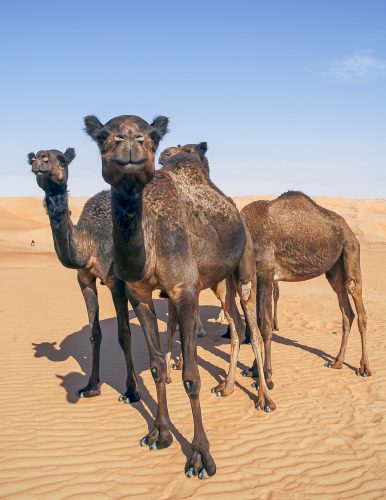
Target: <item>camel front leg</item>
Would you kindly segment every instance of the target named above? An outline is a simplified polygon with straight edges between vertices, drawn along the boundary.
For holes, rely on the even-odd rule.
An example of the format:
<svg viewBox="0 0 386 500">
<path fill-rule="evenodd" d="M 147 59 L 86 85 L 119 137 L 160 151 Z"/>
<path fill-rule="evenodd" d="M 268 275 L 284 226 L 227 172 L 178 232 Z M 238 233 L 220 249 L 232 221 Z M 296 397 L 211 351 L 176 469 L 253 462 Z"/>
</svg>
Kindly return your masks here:
<svg viewBox="0 0 386 500">
<path fill-rule="evenodd" d="M 118 328 L 118 340 L 124 354 L 127 372 L 126 387 L 126 392 L 120 396 L 120 400 L 126 403 L 133 403 L 140 400 L 140 396 L 137 389 L 137 384 L 133 364 L 131 352 L 131 334 L 129 322 L 128 307 L 128 301 L 126 287 L 125 283 L 120 280 L 115 280 L 109 285 L 116 311 Z"/>
<path fill-rule="evenodd" d="M 156 388 L 158 405 L 157 414 L 154 423 L 153 429 L 139 441 L 141 446 L 149 446 L 149 450 L 154 450 L 166 448 L 172 444 L 173 438 L 170 429 L 170 421 L 168 411 L 166 395 L 166 362 L 161 349 L 157 321 L 153 303 L 150 295 L 144 299 L 143 297 L 139 298 L 129 288 L 129 299 L 132 306 L 144 332 L 149 351 L 150 363 L 150 369 Z"/>
<path fill-rule="evenodd" d="M 92 345 L 92 368 L 90 377 L 87 385 L 75 393 L 81 398 L 88 398 L 98 396 L 100 395 L 100 348 L 102 336 L 99 320 L 99 308 L 96 284 L 96 277 L 90 274 L 78 270 L 78 282 L 84 298 L 88 315 L 90 331 L 90 341 Z"/>
<path fill-rule="evenodd" d="M 179 323 L 183 357 L 183 382 L 185 390 L 189 397 L 191 406 L 194 424 L 194 435 L 192 443 L 192 455 L 187 461 L 185 467 L 185 473 L 188 478 L 197 475 L 200 479 L 204 479 L 215 474 L 216 470 L 216 465 L 209 451 L 209 443 L 203 427 L 200 405 L 199 394 L 201 385 L 197 362 L 197 348 L 196 325 L 198 310 L 198 298 L 197 294 L 193 292 L 185 292 L 175 300 L 178 321 Z"/>
</svg>

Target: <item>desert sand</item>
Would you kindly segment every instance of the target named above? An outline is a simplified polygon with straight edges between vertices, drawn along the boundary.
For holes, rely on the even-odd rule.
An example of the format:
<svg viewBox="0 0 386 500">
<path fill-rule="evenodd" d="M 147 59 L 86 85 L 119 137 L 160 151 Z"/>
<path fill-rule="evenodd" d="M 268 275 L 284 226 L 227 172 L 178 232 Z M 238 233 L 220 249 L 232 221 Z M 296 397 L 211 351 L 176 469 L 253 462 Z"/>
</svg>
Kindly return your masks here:
<svg viewBox="0 0 386 500">
<path fill-rule="evenodd" d="M 226 327 L 212 321 L 219 314 L 219 304 L 210 291 L 201 293 L 201 316 L 208 335 L 198 341 L 198 356 L 202 383 L 201 398 L 204 423 L 217 465 L 217 474 L 209 480 L 187 479 L 183 472 L 193 430 L 190 406 L 181 382 L 181 372 L 173 372 L 173 382 L 167 388 L 174 443 L 169 449 L 153 452 L 139 446 L 139 441 L 146 433 L 156 409 L 154 385 L 148 367 L 148 356 L 143 335 L 136 319 L 131 320 L 134 362 L 143 401 L 130 406 L 117 401 L 125 386 L 124 360 L 117 338 L 113 304 L 108 290 L 100 285 L 100 312 L 103 337 L 101 366 L 102 392 L 100 397 L 79 400 L 74 392 L 85 385 L 90 371 L 90 349 L 86 311 L 76 278 L 76 271 L 62 268 L 54 253 L 49 224 L 40 198 L 9 198 L 0 200 L 0 316 L 1 320 L 0 379 L 0 497 L 5 498 L 124 498 L 165 499 L 206 498 L 217 499 L 380 498 L 386 498 L 386 200 L 359 200 L 317 197 L 316 202 L 344 216 L 361 241 L 365 307 L 368 314 L 368 351 L 373 377 L 365 378 L 354 376 L 360 360 L 360 336 L 355 322 L 349 339 L 346 362 L 342 370 L 331 370 L 323 366 L 338 353 L 341 333 L 341 317 L 335 295 L 324 277 L 302 283 L 282 283 L 279 310 L 280 331 L 273 338 L 274 389 L 271 393 L 278 409 L 270 414 L 258 413 L 253 406 L 257 391 L 251 388 L 252 380 L 241 377 L 240 370 L 250 365 L 253 358 L 250 346 L 241 346 L 236 391 L 227 398 L 218 398 L 209 391 L 225 373 L 229 357 L 229 342 L 220 338 Z M 166 303 L 154 294 L 162 342 L 166 345 Z M 73 198 L 70 203 L 74 219 L 78 216 L 86 198 Z M 240 208 L 260 196 L 236 199 Z"/>
</svg>

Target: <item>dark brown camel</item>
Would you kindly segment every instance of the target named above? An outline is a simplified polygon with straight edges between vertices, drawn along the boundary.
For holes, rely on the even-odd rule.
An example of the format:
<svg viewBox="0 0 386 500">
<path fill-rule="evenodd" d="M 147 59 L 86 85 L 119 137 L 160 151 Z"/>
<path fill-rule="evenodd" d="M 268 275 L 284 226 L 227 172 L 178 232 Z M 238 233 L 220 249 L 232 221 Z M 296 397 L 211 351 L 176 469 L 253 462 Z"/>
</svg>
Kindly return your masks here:
<svg viewBox="0 0 386 500">
<path fill-rule="evenodd" d="M 306 195 L 300 192 L 288 191 L 272 201 L 252 202 L 241 210 L 241 214 L 251 234 L 254 243 L 257 279 L 257 303 L 259 327 L 264 339 L 265 351 L 264 371 L 268 387 L 273 388 L 271 356 L 272 320 L 272 286 L 275 281 L 285 281 L 292 282 L 308 280 L 324 274 L 337 296 L 342 315 L 342 340 L 340 350 L 331 368 L 340 369 L 344 360 L 348 336 L 355 316 L 350 304 L 349 295 L 352 296 L 358 316 L 358 324 L 362 345 L 362 354 L 358 374 L 365 376 L 371 375 L 366 349 L 366 338 L 367 318 L 362 299 L 362 281 L 360 265 L 360 246 L 356 237 L 344 219 L 337 214 L 318 205 Z M 243 375 L 257 375 L 255 366 L 245 371 Z"/>
<path fill-rule="evenodd" d="M 198 475 L 200 479 L 213 475 L 217 469 L 209 451 L 209 443 L 203 427 L 199 400 L 200 378 L 197 363 L 197 353 L 195 328 L 198 311 L 198 297 L 200 290 L 220 284 L 218 293 L 224 299 L 222 280 L 227 279 L 224 308 L 233 326 L 230 370 L 228 376 L 233 384 L 239 344 L 239 339 L 234 327 L 235 289 L 241 296 L 251 330 L 251 341 L 258 362 L 260 377 L 258 406 L 274 408 L 264 378 L 261 353 L 262 343 L 256 322 L 255 274 L 252 241 L 233 202 L 217 189 L 204 172 L 200 163 L 184 151 L 173 157 L 164 168 L 155 172 L 154 157 L 160 141 L 167 131 L 168 118 L 158 116 L 150 125 L 140 117 L 126 115 L 113 118 L 104 125 L 94 116 L 85 117 L 86 132 L 98 143 L 102 158 L 102 175 L 111 186 L 114 249 L 113 258 L 117 275 L 126 282 L 130 301 L 143 329 L 149 349 L 151 371 L 157 390 L 158 410 L 153 429 L 139 443 L 153 450 L 169 447 L 172 442 L 166 396 L 166 362 L 161 349 L 152 295 L 154 289 L 165 290 L 175 307 L 180 330 L 184 364 L 182 374 L 184 386 L 190 400 L 194 423 L 194 435 L 192 443 L 192 455 L 185 465 L 186 476 Z M 227 381 L 223 384 L 225 393 L 228 388 Z"/>
<path fill-rule="evenodd" d="M 60 261 L 65 267 L 77 269 L 78 281 L 86 304 L 90 328 L 90 340 L 92 344 L 92 370 L 87 386 L 76 392 L 79 397 L 91 397 L 100 395 L 99 359 L 102 334 L 99 322 L 99 308 L 96 281 L 97 277 L 110 289 L 117 315 L 119 342 L 123 350 L 127 367 L 127 389 L 120 399 L 126 402 L 136 402 L 140 399 L 134 374 L 131 353 L 131 337 L 128 319 L 128 301 L 125 284 L 114 275 L 112 263 L 112 227 L 110 191 L 102 191 L 87 201 L 76 226 L 72 223 L 68 203 L 67 185 L 68 175 L 68 166 L 75 156 L 75 149 L 69 148 L 63 153 L 57 150 L 41 150 L 37 154 L 29 153 L 28 159 L 39 186 L 45 193 L 45 204 L 50 221 L 54 242 L 55 250 Z"/>
<path fill-rule="evenodd" d="M 183 146 L 179 145 L 175 147 L 169 147 L 162 151 L 159 157 L 159 164 L 163 165 L 173 156 L 181 152 L 185 152 L 194 155 L 202 163 L 202 167 L 209 176 L 209 165 L 208 160 L 206 156 L 207 148 L 207 142 L 202 142 L 197 144 L 187 144 Z"/>
<path fill-rule="evenodd" d="M 170 147 L 163 150 L 159 157 L 159 164 L 163 166 L 171 157 L 181 152 L 184 152 L 192 155 L 196 160 L 200 161 L 205 172 L 209 175 L 209 164 L 206 156 L 207 148 L 207 142 L 202 142 L 197 144 L 187 144 L 182 146 Z M 169 384 L 172 380 L 171 377 L 171 367 L 175 370 L 182 370 L 182 356 L 179 356 L 177 363 L 171 365 L 171 358 L 173 341 L 178 325 L 176 313 L 173 305 L 171 301 L 168 301 L 168 321 L 169 335 L 166 354 L 167 370 L 167 381 Z M 197 336 L 202 337 L 206 335 L 206 333 L 201 321 L 199 313 L 198 315 L 197 320 Z M 163 290 L 159 296 L 163 298 L 169 298 Z"/>
</svg>

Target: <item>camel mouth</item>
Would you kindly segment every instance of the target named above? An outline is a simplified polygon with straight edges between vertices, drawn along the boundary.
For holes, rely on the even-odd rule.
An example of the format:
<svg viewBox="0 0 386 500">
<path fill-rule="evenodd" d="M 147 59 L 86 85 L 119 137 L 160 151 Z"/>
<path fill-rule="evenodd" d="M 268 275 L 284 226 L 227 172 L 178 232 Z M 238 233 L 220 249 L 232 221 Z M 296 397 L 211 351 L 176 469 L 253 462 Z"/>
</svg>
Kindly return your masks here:
<svg viewBox="0 0 386 500">
<path fill-rule="evenodd" d="M 134 162 L 132 161 L 127 163 L 121 160 L 118 160 L 118 159 L 114 161 L 118 164 L 120 169 L 124 171 L 126 170 L 130 170 L 142 168 L 146 161 L 146 159 L 144 159 Z"/>
</svg>

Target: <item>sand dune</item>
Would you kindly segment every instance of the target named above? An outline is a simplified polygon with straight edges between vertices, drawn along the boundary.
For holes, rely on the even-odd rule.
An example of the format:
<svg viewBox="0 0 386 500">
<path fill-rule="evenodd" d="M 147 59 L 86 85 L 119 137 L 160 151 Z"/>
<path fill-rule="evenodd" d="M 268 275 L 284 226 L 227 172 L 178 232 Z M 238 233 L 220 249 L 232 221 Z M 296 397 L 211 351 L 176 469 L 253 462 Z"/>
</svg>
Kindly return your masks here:
<svg viewBox="0 0 386 500">
<path fill-rule="evenodd" d="M 118 397 L 125 387 L 124 361 L 117 339 L 113 305 L 106 287 L 99 287 L 103 336 L 101 371 L 103 383 L 101 397 L 83 400 L 75 398 L 75 390 L 85 385 L 90 368 L 90 354 L 86 310 L 77 284 L 75 271 L 64 269 L 55 257 L 47 218 L 39 198 L 0 199 L 0 313 L 1 317 L 0 440 L 0 494 L 2 498 L 110 498 L 183 499 L 192 497 L 217 499 L 384 498 L 386 494 L 386 346 L 385 342 L 386 200 L 360 200 L 318 197 L 317 202 L 336 211 L 345 217 L 361 241 L 365 304 L 369 318 L 368 349 L 373 376 L 368 379 L 354 376 L 360 357 L 360 337 L 355 323 L 349 340 L 346 361 L 342 370 L 327 370 L 323 365 L 339 351 L 341 318 L 335 295 L 324 278 L 296 284 L 282 284 L 279 311 L 280 332 L 274 336 L 273 357 L 275 389 L 271 392 L 278 409 L 273 414 L 258 413 L 254 408 L 256 393 L 249 380 L 238 375 L 235 394 L 223 399 L 217 398 L 209 391 L 225 373 L 229 357 L 229 342 L 219 339 L 226 326 L 212 322 L 219 312 L 219 304 L 210 292 L 202 292 L 201 314 L 208 336 L 199 340 L 198 356 L 202 381 L 201 399 L 204 423 L 218 469 L 216 476 L 206 481 L 185 478 L 183 470 L 193 430 L 190 406 L 181 382 L 181 372 L 173 373 L 173 383 L 167 388 L 174 443 L 169 449 L 153 452 L 139 446 L 139 440 L 146 432 L 156 409 L 155 389 L 148 367 L 148 356 L 143 336 L 136 319 L 132 320 L 134 361 L 143 401 L 134 405 L 120 404 Z M 166 342 L 166 303 L 155 296 L 162 342 Z M 252 354 L 250 346 L 241 346 L 239 369 L 251 365 Z M 76 220 L 85 198 L 71 200 L 72 213 Z M 251 201 L 262 197 L 237 198 L 239 208 Z"/>
</svg>

